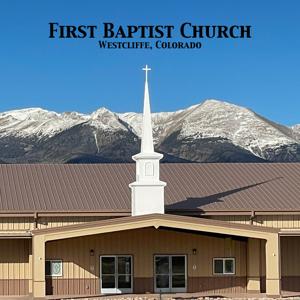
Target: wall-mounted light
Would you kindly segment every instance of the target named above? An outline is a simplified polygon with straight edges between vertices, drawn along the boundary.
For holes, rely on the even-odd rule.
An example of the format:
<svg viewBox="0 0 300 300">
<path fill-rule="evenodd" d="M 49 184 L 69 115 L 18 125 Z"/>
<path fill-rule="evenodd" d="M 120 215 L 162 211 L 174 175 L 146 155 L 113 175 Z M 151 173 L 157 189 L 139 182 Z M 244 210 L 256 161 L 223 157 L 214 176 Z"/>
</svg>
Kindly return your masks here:
<svg viewBox="0 0 300 300">
<path fill-rule="evenodd" d="M 94 256 L 95 252 L 94 254 L 94 249 L 90 249 L 90 256 Z"/>
<path fill-rule="evenodd" d="M 194 248 L 192 250 L 193 255 L 196 255 L 197 254 L 197 250 L 198 249 Z"/>
</svg>

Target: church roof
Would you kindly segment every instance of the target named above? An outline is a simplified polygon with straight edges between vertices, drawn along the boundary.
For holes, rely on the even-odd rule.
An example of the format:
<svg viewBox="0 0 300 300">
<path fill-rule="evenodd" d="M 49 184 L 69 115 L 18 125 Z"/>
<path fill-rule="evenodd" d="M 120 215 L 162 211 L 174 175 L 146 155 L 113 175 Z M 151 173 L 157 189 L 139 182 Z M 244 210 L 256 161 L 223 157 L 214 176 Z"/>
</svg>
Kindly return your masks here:
<svg viewBox="0 0 300 300">
<path fill-rule="evenodd" d="M 166 212 L 191 213 L 247 212 L 255 211 L 268 212 L 285 211 L 289 212 L 300 211 L 300 163 L 249 163 L 203 164 L 175 163 L 173 164 L 160 164 L 161 179 L 167 183 L 165 190 L 165 202 Z M 128 184 L 135 180 L 135 164 L 10 164 L 2 164 L 0 168 L 0 213 L 31 213 L 35 212 L 54 213 L 68 213 L 83 212 L 87 213 L 130 214 L 131 194 Z"/>
</svg>

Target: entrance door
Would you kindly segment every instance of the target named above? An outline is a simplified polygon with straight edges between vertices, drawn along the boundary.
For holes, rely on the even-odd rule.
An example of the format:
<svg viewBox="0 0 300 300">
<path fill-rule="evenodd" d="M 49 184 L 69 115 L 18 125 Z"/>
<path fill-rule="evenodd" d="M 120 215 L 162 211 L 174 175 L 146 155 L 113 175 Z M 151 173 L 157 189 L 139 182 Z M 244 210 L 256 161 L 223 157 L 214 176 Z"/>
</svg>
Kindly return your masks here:
<svg viewBox="0 0 300 300">
<path fill-rule="evenodd" d="M 105 294 L 114 293 L 132 293 L 132 256 L 100 256 L 100 285 L 101 293 Z"/>
<path fill-rule="evenodd" d="M 186 255 L 155 255 L 155 292 L 186 292 Z"/>
</svg>

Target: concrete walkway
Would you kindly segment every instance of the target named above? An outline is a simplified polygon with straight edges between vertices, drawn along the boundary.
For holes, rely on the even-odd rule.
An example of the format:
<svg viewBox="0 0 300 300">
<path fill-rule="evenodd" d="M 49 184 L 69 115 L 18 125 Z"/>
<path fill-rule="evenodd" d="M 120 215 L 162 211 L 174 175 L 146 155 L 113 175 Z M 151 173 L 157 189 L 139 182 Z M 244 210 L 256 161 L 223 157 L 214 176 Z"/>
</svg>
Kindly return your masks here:
<svg viewBox="0 0 300 300">
<path fill-rule="evenodd" d="M 130 300 L 218 300 L 223 299 L 246 300 L 263 300 L 261 299 L 269 300 L 273 299 L 268 297 L 264 294 L 232 294 L 216 295 L 212 295 L 201 293 L 174 293 L 172 294 L 130 294 L 114 295 L 92 296 L 87 296 L 83 297 L 75 296 L 74 297 L 70 296 L 48 296 L 47 299 L 56 300 L 66 299 L 71 300 Z M 291 299 L 296 300 L 300 300 L 300 293 L 285 292 L 282 297 L 276 299 L 282 299 L 287 300 Z"/>
</svg>

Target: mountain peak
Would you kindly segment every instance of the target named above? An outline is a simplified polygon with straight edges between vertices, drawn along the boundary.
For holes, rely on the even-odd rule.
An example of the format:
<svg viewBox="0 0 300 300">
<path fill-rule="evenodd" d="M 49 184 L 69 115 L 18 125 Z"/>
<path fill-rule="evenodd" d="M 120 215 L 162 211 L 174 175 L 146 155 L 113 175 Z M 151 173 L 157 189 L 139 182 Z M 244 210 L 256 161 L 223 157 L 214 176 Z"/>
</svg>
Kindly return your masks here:
<svg viewBox="0 0 300 300">
<path fill-rule="evenodd" d="M 214 99 L 205 99 L 201 104 L 201 106 L 210 106 L 219 107 L 232 108 L 241 110 L 245 110 L 250 111 L 250 110 L 246 108 L 227 101 L 220 100 Z"/>
<path fill-rule="evenodd" d="M 206 99 L 201 103 L 204 104 L 223 104 L 227 102 L 221 100 L 215 99 Z"/>
<path fill-rule="evenodd" d="M 90 115 L 91 119 L 96 119 L 103 116 L 104 115 L 108 115 L 115 116 L 115 113 L 111 112 L 111 111 L 104 107 L 101 107 L 95 111 Z"/>
</svg>

